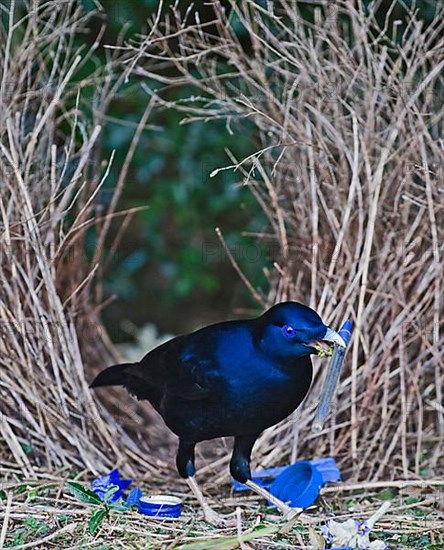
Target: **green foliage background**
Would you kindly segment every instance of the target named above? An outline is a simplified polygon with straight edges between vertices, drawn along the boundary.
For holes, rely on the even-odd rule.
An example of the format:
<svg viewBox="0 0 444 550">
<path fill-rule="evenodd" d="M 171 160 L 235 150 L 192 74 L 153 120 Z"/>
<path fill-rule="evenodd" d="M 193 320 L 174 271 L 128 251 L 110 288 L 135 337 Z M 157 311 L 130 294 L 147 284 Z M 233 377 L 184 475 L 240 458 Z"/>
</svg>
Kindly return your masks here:
<svg viewBox="0 0 444 550">
<path fill-rule="evenodd" d="M 114 341 L 129 339 L 121 322 L 127 319 L 137 325 L 154 322 L 160 330 L 176 333 L 194 328 L 203 323 L 220 320 L 232 313 L 233 307 L 253 305 L 250 296 L 239 280 L 216 236 L 215 227 L 220 227 L 228 244 L 255 284 L 265 284 L 261 270 L 267 262 L 265 251 L 254 239 L 240 236 L 242 232 L 265 229 L 265 220 L 249 190 L 242 186 L 240 173 L 223 171 L 210 179 L 210 172 L 231 163 L 226 150 L 232 150 L 239 159 L 256 150 L 253 136 L 247 127 L 232 127 L 233 134 L 229 134 L 223 122 L 180 124 L 184 116 L 171 109 L 158 111 L 148 121 L 150 128 L 144 131 L 134 157 L 119 205 L 119 210 L 143 206 L 148 207 L 136 214 L 124 236 L 118 253 L 113 255 L 104 278 L 105 295 L 114 295 L 116 299 L 104 312 L 105 322 Z M 149 97 L 141 86 L 141 81 L 133 78 L 121 90 L 113 103 L 102 133 L 101 158 L 108 159 L 115 150 L 113 166 L 100 197 L 103 207 L 109 203 L 136 126 L 146 107 Z M 142 31 L 148 16 L 158 7 L 152 0 L 102 1 L 105 18 L 94 18 L 84 39 L 91 46 L 104 20 L 108 26 L 101 44 L 115 44 L 124 26 L 127 41 Z M 95 235 L 92 230 L 87 239 L 87 254 L 92 256 L 95 245 Z M 101 47 L 92 63 L 105 63 L 106 49 Z M 96 9 L 93 1 L 82 0 L 86 11 Z M 113 224 L 113 233 L 117 234 L 122 218 Z M 171 90 L 169 99 L 177 100 L 179 92 Z M 155 87 L 155 83 L 144 79 L 144 86 Z"/>
</svg>

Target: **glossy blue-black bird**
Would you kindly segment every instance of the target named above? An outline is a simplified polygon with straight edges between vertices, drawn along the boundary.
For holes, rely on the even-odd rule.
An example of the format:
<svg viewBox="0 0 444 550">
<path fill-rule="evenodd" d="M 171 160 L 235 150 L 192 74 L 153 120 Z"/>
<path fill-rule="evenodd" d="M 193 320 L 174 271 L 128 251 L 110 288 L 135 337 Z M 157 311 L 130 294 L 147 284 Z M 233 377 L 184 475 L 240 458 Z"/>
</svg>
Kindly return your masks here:
<svg viewBox="0 0 444 550">
<path fill-rule="evenodd" d="M 312 379 L 311 354 L 316 354 L 320 348 L 328 348 L 327 341 L 346 346 L 340 335 L 324 324 L 319 315 L 309 307 L 295 302 L 283 302 L 272 307 L 258 318 L 223 322 L 205 327 L 190 334 L 179 336 L 150 351 L 140 362 L 111 366 L 100 373 L 92 383 L 91 387 L 122 385 L 135 397 L 149 401 L 163 418 L 166 424 L 179 438 L 176 464 L 180 475 L 185 478 L 203 508 L 205 520 L 217 524 L 220 518 L 207 504 L 195 480 L 194 451 L 197 442 L 225 436 L 235 436 L 234 448 L 229 468 L 234 479 L 246 484 L 260 495 L 275 503 L 282 512 L 288 514 L 291 508 L 251 481 L 250 457 L 253 446 L 262 431 L 284 419 L 300 405 L 309 390 Z"/>
</svg>

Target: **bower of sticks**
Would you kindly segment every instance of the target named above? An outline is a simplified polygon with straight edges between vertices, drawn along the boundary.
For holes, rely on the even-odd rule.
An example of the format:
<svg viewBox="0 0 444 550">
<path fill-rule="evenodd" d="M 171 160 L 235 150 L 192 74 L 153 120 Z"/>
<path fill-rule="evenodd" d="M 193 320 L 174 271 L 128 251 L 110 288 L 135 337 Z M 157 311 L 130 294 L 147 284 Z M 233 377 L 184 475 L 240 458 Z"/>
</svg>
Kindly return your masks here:
<svg viewBox="0 0 444 550">
<path fill-rule="evenodd" d="M 269 220 L 268 231 L 256 236 L 280 247 L 272 269 L 267 269 L 268 292 L 255 290 L 232 257 L 231 262 L 257 301 L 258 312 L 278 301 L 290 299 L 307 303 L 335 328 L 347 317 L 353 321 L 354 331 L 333 410 L 321 433 L 312 433 L 312 424 L 327 361 L 314 359 L 315 379 L 307 400 L 293 417 L 265 432 L 255 447 L 253 464 L 257 468 L 324 456 L 335 456 L 346 483 L 443 478 L 444 469 L 444 271 L 443 58 L 443 11 L 425 28 L 412 10 L 406 31 L 397 37 L 382 31 L 374 16 L 360 2 L 336 1 L 334 10 L 318 11 L 309 29 L 301 26 L 292 2 L 270 3 L 232 2 L 232 9 L 248 36 L 241 41 L 216 2 L 212 27 L 160 6 L 144 37 L 109 49 L 108 64 L 91 74 L 82 70 L 94 51 L 76 50 L 75 39 L 87 17 L 78 1 L 30 2 L 25 18 L 1 27 L 0 204 L 0 365 L 0 451 L 2 480 L 35 479 L 77 471 L 91 477 L 119 467 L 123 474 L 150 484 L 177 483 L 174 467 L 175 442 L 151 408 L 114 388 L 99 398 L 88 389 L 88 383 L 101 368 L 121 359 L 101 323 L 101 312 L 107 305 L 100 282 L 108 261 L 105 251 L 115 250 L 135 211 L 119 210 L 119 198 L 141 134 L 155 109 L 177 109 L 183 113 L 183 121 L 224 119 L 230 127 L 246 120 L 258 136 L 257 153 L 238 159 L 228 150 L 225 169 L 237 172 L 240 185 L 248 186 Z M 111 101 L 128 74 L 159 80 L 156 90 L 147 89 L 146 110 L 134 132 L 111 204 L 105 208 L 98 199 L 114 160 L 101 158 L 102 127 Z M 228 455 L 222 443 L 197 457 L 202 480 L 208 473 L 229 492 Z M 162 90 L 182 86 L 191 93 L 175 105 L 167 102 Z M 86 260 L 83 242 L 88 231 L 95 231 L 97 243 L 93 259 Z M 122 230 L 109 246 L 109 229 L 118 219 Z M 387 14 L 386 25 L 397 25 Z M 225 62 L 226 72 L 216 69 Z"/>
</svg>

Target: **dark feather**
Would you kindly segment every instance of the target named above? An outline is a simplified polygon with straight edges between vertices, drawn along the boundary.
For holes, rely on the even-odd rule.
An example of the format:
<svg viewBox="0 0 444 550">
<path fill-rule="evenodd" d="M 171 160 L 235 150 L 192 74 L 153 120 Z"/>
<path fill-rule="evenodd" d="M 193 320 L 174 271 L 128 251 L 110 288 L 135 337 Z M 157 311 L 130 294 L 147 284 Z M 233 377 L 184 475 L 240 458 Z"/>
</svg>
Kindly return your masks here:
<svg viewBox="0 0 444 550">
<path fill-rule="evenodd" d="M 105 386 L 109 386 L 124 385 L 126 378 L 125 372 L 127 368 L 132 366 L 134 363 L 124 363 L 111 366 L 100 372 L 96 378 L 92 382 L 89 387 L 93 388 Z"/>
</svg>

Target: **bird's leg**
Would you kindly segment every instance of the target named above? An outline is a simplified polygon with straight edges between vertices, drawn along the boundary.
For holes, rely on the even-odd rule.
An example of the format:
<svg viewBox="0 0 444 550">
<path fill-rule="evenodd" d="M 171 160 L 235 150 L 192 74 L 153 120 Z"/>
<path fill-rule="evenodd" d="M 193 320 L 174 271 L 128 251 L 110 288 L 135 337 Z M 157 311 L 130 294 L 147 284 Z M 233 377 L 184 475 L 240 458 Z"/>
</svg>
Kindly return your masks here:
<svg viewBox="0 0 444 550">
<path fill-rule="evenodd" d="M 230 464 L 230 471 L 233 478 L 245 484 L 252 490 L 275 505 L 284 515 L 287 520 L 299 514 L 300 509 L 292 508 L 282 501 L 269 493 L 270 492 L 253 482 L 251 478 L 250 463 L 251 452 L 255 442 L 261 433 L 236 437 L 232 457 Z"/>
<path fill-rule="evenodd" d="M 224 519 L 214 510 L 208 504 L 197 482 L 195 477 L 194 454 L 195 442 L 187 442 L 180 440 L 176 460 L 177 468 L 181 477 L 185 478 L 188 485 L 201 506 L 204 514 L 204 519 L 209 523 L 216 526 L 219 526 L 224 523 Z"/>
<path fill-rule="evenodd" d="M 225 522 L 224 518 L 218 514 L 215 510 L 210 507 L 205 498 L 196 480 L 195 476 L 186 477 L 186 481 L 191 490 L 201 506 L 204 514 L 204 520 L 209 523 L 215 526 L 222 526 Z"/>
</svg>

